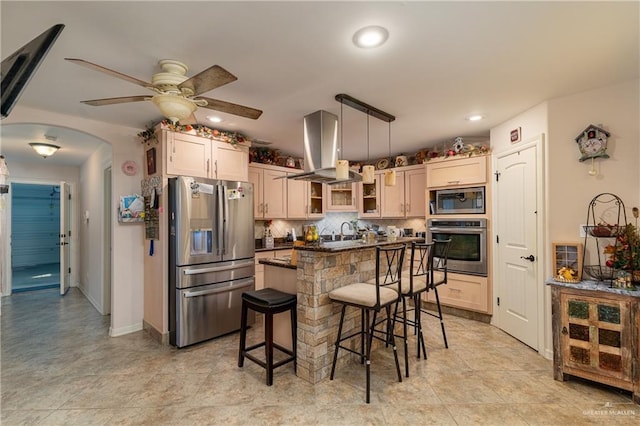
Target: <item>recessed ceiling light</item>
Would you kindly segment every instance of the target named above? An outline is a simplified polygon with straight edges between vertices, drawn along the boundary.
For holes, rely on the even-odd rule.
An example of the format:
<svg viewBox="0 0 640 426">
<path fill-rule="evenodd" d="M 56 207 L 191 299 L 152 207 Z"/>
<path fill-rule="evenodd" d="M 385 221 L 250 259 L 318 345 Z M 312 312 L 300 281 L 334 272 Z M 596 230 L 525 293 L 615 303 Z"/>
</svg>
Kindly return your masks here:
<svg viewBox="0 0 640 426">
<path fill-rule="evenodd" d="M 377 47 L 381 45 L 387 40 L 389 35 L 388 30 L 380 26 L 369 26 L 360 29 L 354 34 L 353 39 L 354 44 L 359 47 L 364 48 L 370 48 Z"/>
<path fill-rule="evenodd" d="M 218 123 L 222 122 L 222 119 L 220 117 L 216 116 L 207 116 L 207 117 L 211 122 Z"/>
<path fill-rule="evenodd" d="M 467 117 L 467 120 L 470 121 L 478 121 L 483 119 L 484 117 L 482 115 L 476 114 L 477 115 L 472 115 Z"/>
</svg>

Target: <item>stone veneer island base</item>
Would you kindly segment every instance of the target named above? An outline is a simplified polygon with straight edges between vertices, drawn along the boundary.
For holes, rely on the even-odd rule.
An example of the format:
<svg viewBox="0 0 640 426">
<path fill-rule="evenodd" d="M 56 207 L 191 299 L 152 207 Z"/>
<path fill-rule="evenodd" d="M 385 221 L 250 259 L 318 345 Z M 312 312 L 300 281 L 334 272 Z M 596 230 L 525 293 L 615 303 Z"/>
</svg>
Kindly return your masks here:
<svg viewBox="0 0 640 426">
<path fill-rule="evenodd" d="M 352 283 L 369 281 L 375 277 L 376 251 L 375 246 L 382 245 L 410 244 L 411 241 L 419 241 L 419 238 L 399 238 L 395 241 L 383 241 L 366 244 L 358 241 L 326 243 L 318 246 L 297 247 L 297 276 L 298 312 L 297 355 L 297 375 L 313 384 L 320 382 L 329 376 L 333 357 L 340 316 L 341 307 L 330 300 L 329 294 L 332 290 Z M 360 330 L 360 313 L 355 309 L 347 308 L 343 333 L 352 333 Z M 342 365 L 356 356 L 342 350 L 337 364 Z M 358 339 L 352 339 L 351 343 L 354 349 L 360 345 Z M 264 264 L 278 266 L 277 264 L 261 260 Z"/>
</svg>

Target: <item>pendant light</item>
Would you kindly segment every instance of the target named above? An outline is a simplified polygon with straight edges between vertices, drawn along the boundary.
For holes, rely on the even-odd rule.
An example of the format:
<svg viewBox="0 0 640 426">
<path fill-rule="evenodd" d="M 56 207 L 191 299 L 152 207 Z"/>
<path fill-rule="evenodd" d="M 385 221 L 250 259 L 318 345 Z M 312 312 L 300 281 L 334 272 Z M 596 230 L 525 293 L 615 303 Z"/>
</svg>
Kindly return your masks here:
<svg viewBox="0 0 640 426">
<path fill-rule="evenodd" d="M 336 180 L 347 180 L 349 177 L 348 160 L 343 160 L 343 106 L 341 103 L 340 130 L 340 153 L 339 158 L 336 162 Z"/>
<path fill-rule="evenodd" d="M 395 169 L 392 168 L 391 170 L 386 170 L 384 175 L 385 179 L 385 186 L 395 186 L 396 184 L 396 173 Z M 389 134 L 388 139 L 388 151 L 389 159 L 391 159 L 391 123 L 389 120 L 388 129 Z"/>
<path fill-rule="evenodd" d="M 363 166 L 362 170 L 363 184 L 371 184 L 375 183 L 375 179 L 374 172 L 375 169 L 373 165 L 368 164 Z M 369 143 L 369 116 L 367 113 L 367 161 L 368 163 L 370 158 Z"/>
</svg>

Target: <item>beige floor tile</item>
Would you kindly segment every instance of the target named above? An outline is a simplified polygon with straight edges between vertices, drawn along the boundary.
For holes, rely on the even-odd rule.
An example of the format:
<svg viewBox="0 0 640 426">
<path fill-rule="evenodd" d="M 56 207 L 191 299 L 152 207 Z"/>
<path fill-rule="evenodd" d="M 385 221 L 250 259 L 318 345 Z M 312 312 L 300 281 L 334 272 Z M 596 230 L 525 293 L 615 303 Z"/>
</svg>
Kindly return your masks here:
<svg viewBox="0 0 640 426">
<path fill-rule="evenodd" d="M 274 370 L 274 386 L 266 386 L 264 369 L 249 361 L 241 368 L 237 367 L 238 333 L 181 349 L 160 345 L 142 331 L 115 338 L 108 337 L 109 319 L 98 314 L 79 291 L 73 289 L 62 299 L 52 289 L 2 298 L 0 386 L 2 425 L 217 425 L 448 425 L 509 425 L 640 424 L 640 406 L 632 403 L 628 392 L 574 378 L 564 382 L 553 381 L 552 363 L 494 326 L 451 316 L 445 318 L 449 349 L 444 348 L 439 321 L 428 316 L 423 320 L 428 353 L 428 360 L 416 358 L 416 336 L 408 337 L 410 378 L 404 377 L 404 345 L 399 341 L 398 352 L 403 378 L 398 382 L 392 350 L 380 346 L 372 355 L 371 376 L 371 404 L 365 404 L 365 368 L 356 361 L 337 367 L 335 379 L 312 385 L 296 377 L 291 363 Z M 248 332 L 251 339 L 261 339 L 261 327 L 255 327 Z"/>
</svg>

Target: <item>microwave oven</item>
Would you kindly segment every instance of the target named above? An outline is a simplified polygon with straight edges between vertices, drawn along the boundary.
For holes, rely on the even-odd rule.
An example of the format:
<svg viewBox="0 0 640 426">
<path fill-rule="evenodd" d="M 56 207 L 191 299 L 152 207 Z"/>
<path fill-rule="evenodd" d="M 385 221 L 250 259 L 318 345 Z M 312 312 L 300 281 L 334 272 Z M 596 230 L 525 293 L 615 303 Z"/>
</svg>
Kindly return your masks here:
<svg viewBox="0 0 640 426">
<path fill-rule="evenodd" d="M 449 189 L 439 190 L 435 191 L 435 199 L 434 208 L 432 214 L 485 214 L 485 186 L 476 187 Z"/>
</svg>

